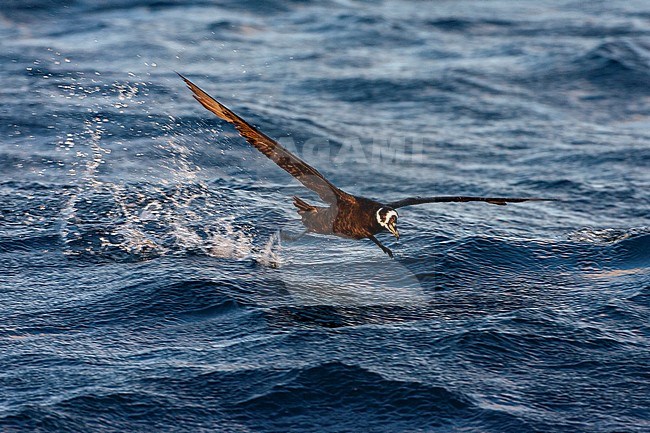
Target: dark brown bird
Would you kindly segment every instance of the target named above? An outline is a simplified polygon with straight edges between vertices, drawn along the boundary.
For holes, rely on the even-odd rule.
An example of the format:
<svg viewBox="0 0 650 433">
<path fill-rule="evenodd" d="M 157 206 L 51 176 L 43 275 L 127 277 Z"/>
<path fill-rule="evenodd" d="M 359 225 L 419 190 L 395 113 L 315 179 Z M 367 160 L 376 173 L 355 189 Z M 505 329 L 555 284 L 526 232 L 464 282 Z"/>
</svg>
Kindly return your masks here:
<svg viewBox="0 0 650 433">
<path fill-rule="evenodd" d="M 385 204 L 366 198 L 351 195 L 336 187 L 314 168 L 287 150 L 277 142 L 258 130 L 225 106 L 213 98 L 185 77 L 179 74 L 193 93 L 195 99 L 219 118 L 233 124 L 243 138 L 308 188 L 317 193 L 328 207 L 316 206 L 307 203 L 298 197 L 293 198 L 295 205 L 308 232 L 354 239 L 370 239 L 392 258 L 392 251 L 380 243 L 374 235 L 387 229 L 399 240 L 399 233 L 396 226 L 398 215 L 395 209 L 406 206 L 428 203 L 477 201 L 500 205 L 529 201 L 553 201 L 553 199 L 455 196 L 413 197 Z"/>
</svg>

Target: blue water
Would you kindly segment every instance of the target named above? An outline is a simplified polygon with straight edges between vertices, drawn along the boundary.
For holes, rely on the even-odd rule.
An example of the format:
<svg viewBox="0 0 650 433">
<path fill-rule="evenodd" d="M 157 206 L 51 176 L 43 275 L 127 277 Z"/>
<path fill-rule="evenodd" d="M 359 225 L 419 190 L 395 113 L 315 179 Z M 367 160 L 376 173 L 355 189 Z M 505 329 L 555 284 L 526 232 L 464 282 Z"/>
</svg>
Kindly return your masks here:
<svg viewBox="0 0 650 433">
<path fill-rule="evenodd" d="M 621 432 L 650 432 L 650 2 L 604 2 L 546 1 L 361 2 L 351 1 L 89 1 L 3 0 L 0 17 L 0 432 L 23 432 Z M 279 239 L 277 230 L 301 231 L 291 195 L 318 200 L 196 103 L 174 71 L 183 73 L 272 136 L 283 141 L 346 191 L 388 201 L 412 195 L 457 194 L 556 197 L 562 202 L 509 205 L 438 204 L 400 210 L 401 241 L 379 236 L 396 254 L 392 261 L 370 242 L 313 236 L 291 241 Z"/>
</svg>

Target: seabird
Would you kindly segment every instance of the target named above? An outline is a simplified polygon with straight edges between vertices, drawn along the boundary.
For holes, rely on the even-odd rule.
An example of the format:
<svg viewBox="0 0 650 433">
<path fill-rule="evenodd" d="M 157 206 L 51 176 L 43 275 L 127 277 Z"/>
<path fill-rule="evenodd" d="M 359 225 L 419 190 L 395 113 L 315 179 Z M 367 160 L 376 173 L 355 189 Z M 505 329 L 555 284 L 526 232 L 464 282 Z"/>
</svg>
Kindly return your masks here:
<svg viewBox="0 0 650 433">
<path fill-rule="evenodd" d="M 314 168 L 286 149 L 280 144 L 260 131 L 209 95 L 181 74 L 178 74 L 193 93 L 194 98 L 207 109 L 223 120 L 234 125 L 238 132 L 249 143 L 308 188 L 316 193 L 328 206 L 315 206 L 294 195 L 293 202 L 307 232 L 360 240 L 368 238 L 392 258 L 394 254 L 378 240 L 374 235 L 386 230 L 399 239 L 397 227 L 398 214 L 396 209 L 407 206 L 429 203 L 456 202 L 471 202 L 475 201 L 498 205 L 531 201 L 551 201 L 555 199 L 458 196 L 413 197 L 387 203 L 383 203 L 370 199 L 349 194 L 335 186 Z"/>
</svg>

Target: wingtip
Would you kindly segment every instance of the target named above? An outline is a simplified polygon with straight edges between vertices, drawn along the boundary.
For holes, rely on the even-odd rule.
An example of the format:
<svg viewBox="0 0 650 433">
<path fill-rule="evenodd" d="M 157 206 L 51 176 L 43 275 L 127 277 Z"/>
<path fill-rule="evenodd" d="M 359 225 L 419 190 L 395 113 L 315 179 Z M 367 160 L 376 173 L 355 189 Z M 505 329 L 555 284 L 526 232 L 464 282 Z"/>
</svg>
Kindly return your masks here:
<svg viewBox="0 0 650 433">
<path fill-rule="evenodd" d="M 191 82 L 189 79 L 188 79 L 183 75 L 177 71 L 173 71 L 189 86 Z"/>
</svg>

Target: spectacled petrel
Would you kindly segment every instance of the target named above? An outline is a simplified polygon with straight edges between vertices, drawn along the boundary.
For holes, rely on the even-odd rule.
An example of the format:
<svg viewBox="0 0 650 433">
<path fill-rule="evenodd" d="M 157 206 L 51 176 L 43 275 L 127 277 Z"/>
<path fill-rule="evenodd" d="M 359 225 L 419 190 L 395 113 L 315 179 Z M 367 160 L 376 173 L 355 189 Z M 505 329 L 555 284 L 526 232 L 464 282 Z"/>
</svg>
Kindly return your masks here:
<svg viewBox="0 0 650 433">
<path fill-rule="evenodd" d="M 399 233 L 397 229 L 398 208 L 427 203 L 479 201 L 497 205 L 503 205 L 528 201 L 553 201 L 553 199 L 456 196 L 412 197 L 385 204 L 371 199 L 352 195 L 338 188 L 329 181 L 317 170 L 286 149 L 279 143 L 258 130 L 225 106 L 213 98 L 185 77 L 179 74 L 193 93 L 194 98 L 207 109 L 223 120 L 234 125 L 241 135 L 249 143 L 308 188 L 316 193 L 329 206 L 325 207 L 311 205 L 298 197 L 293 196 L 293 202 L 307 231 L 319 234 L 332 235 L 354 239 L 370 239 L 392 258 L 394 254 L 375 237 L 377 233 L 387 230 L 399 240 Z"/>
</svg>

